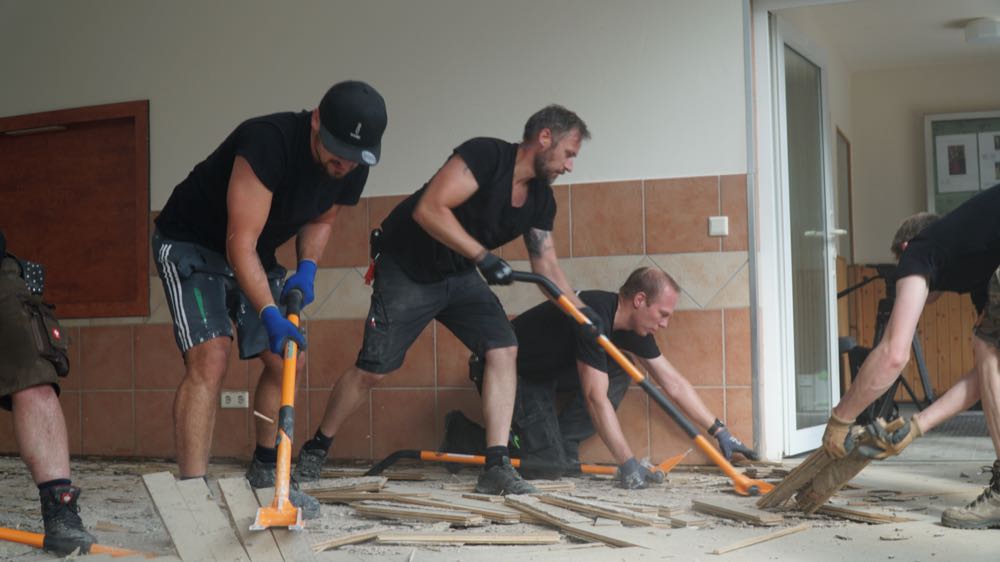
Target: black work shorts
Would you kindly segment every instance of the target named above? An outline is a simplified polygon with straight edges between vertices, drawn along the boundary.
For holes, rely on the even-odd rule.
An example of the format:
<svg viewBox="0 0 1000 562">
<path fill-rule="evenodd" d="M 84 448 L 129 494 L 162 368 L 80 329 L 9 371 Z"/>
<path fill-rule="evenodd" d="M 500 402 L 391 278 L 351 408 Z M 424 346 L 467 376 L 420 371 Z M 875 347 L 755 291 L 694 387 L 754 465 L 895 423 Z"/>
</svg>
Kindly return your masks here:
<svg viewBox="0 0 1000 562">
<path fill-rule="evenodd" d="M 38 348 L 37 341 L 38 335 L 32 327 L 31 313 L 28 308 L 29 292 L 20 274 L 20 267 L 14 259 L 0 257 L 0 358 L 0 408 L 11 410 L 11 395 L 31 387 L 50 383 L 58 394 L 59 389 L 57 372 L 53 364 L 42 356 Z"/>
<path fill-rule="evenodd" d="M 410 279 L 391 257 L 383 253 L 378 262 L 369 312 L 366 318 L 363 344 L 356 363 L 356 367 L 371 373 L 386 374 L 396 370 L 402 365 L 407 350 L 431 320 L 436 319 L 451 331 L 470 350 L 482 358 L 489 349 L 517 346 L 516 336 L 499 300 L 476 271 L 472 270 L 433 283 L 418 283 Z"/>
<path fill-rule="evenodd" d="M 240 359 L 249 359 L 268 349 L 267 333 L 253 306 L 239 287 L 234 273 L 223 255 L 198 244 L 172 240 L 155 231 L 152 238 L 152 246 L 158 271 L 173 320 L 175 340 L 182 353 L 203 342 L 218 337 L 233 337 L 232 322 L 236 323 Z M 279 265 L 267 271 L 268 283 L 273 297 L 278 303 L 286 272 L 285 268 Z M 285 309 L 279 305 L 283 314 Z"/>
</svg>

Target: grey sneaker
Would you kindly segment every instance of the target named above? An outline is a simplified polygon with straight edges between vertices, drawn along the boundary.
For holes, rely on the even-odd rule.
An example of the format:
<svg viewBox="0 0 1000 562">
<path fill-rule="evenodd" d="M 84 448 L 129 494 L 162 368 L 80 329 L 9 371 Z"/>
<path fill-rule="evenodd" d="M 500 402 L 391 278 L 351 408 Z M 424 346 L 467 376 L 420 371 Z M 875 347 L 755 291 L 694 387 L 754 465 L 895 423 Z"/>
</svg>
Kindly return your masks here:
<svg viewBox="0 0 1000 562">
<path fill-rule="evenodd" d="M 327 456 L 327 451 L 320 449 L 301 449 L 296 465 L 292 473 L 292 478 L 299 482 L 311 482 L 319 479 Z"/>
<path fill-rule="evenodd" d="M 977 529 L 1000 528 L 1000 459 L 994 462 L 990 484 L 975 500 L 963 508 L 949 508 L 942 513 L 942 524 L 947 527 L 963 529 Z"/>
<path fill-rule="evenodd" d="M 88 553 L 92 544 L 96 542 L 96 538 L 85 530 L 78 514 L 80 509 L 77 502 L 81 490 L 73 486 L 57 486 L 40 493 L 41 507 L 45 533 L 43 541 L 43 549 L 61 556 L 69 555 L 77 549 L 82 554 Z"/>
<path fill-rule="evenodd" d="M 528 494 L 539 493 L 536 488 L 524 480 L 511 464 L 508 457 L 503 457 L 502 464 L 485 469 L 479 476 L 475 489 L 477 493 L 496 495 L 519 494 Z"/>
<path fill-rule="evenodd" d="M 272 464 L 261 462 L 254 456 L 245 476 L 252 488 L 268 488 L 274 486 L 276 466 Z M 320 505 L 318 500 L 299 490 L 297 481 L 292 478 L 289 494 L 289 499 L 293 505 L 300 509 L 304 519 L 314 519 L 320 516 Z"/>
</svg>

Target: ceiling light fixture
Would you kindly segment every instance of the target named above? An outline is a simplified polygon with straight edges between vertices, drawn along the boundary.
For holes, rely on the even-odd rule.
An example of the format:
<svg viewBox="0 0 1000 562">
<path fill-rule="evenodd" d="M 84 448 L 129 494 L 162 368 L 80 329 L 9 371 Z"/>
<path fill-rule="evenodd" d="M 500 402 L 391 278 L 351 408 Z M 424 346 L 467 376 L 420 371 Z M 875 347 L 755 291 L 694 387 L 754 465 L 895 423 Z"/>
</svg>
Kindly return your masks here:
<svg viewBox="0 0 1000 562">
<path fill-rule="evenodd" d="M 994 18 L 979 18 L 970 21 L 964 26 L 966 43 L 987 43 L 1000 42 L 1000 19 Z"/>
</svg>

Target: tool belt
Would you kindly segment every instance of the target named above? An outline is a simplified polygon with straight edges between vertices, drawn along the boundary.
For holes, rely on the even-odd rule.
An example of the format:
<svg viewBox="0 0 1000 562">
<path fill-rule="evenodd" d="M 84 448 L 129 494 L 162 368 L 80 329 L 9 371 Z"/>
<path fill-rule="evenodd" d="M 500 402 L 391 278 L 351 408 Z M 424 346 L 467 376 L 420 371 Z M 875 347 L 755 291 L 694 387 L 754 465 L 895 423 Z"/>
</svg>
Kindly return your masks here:
<svg viewBox="0 0 1000 562">
<path fill-rule="evenodd" d="M 3 320 L 26 324 L 22 328 L 30 333 L 37 355 L 52 363 L 58 376 L 66 376 L 69 372 L 68 341 L 54 313 L 55 307 L 42 299 L 40 288 L 44 286 L 44 271 L 40 265 L 18 260 L 9 254 L 6 259 L 1 259 L 0 278 L 0 300 L 7 303 L 1 312 L 12 318 Z M 32 280 L 29 285 L 28 275 L 33 275 Z M 26 263 L 35 267 L 26 267 Z"/>
</svg>

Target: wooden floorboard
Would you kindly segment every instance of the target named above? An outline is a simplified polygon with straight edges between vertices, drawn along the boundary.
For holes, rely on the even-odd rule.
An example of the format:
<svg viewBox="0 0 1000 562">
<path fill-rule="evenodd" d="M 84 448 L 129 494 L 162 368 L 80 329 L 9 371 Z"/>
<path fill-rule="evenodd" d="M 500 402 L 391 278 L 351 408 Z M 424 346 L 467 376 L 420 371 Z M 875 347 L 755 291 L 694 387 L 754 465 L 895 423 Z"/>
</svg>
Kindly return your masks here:
<svg viewBox="0 0 1000 562">
<path fill-rule="evenodd" d="M 259 504 L 246 479 L 242 477 L 220 479 L 218 482 L 223 498 L 229 509 L 236 531 L 242 542 L 244 547 L 252 562 L 280 562 L 284 560 L 272 534 L 270 530 L 252 531 L 248 528 L 254 522 Z"/>
</svg>

